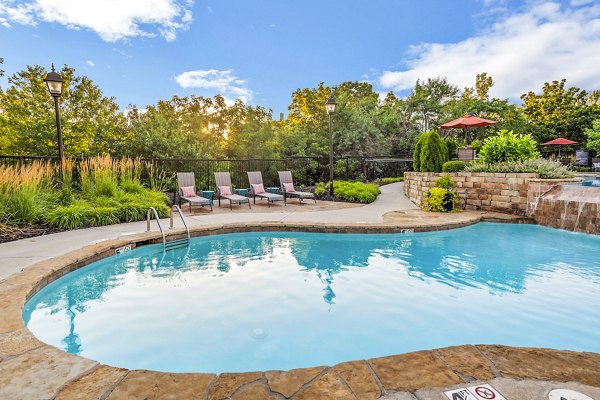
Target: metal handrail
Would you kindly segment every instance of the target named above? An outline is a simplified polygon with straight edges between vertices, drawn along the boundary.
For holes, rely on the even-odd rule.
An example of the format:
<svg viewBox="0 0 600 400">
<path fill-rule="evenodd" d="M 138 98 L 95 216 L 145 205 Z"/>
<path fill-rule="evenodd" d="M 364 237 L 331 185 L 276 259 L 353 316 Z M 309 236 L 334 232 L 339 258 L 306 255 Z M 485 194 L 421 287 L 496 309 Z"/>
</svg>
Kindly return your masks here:
<svg viewBox="0 0 600 400">
<path fill-rule="evenodd" d="M 171 208 L 170 213 L 170 229 L 174 228 L 174 224 L 173 211 L 176 210 L 180 217 L 186 230 L 188 242 L 190 239 L 190 231 L 186 221 L 182 212 L 179 206 L 174 204 Z"/>
<path fill-rule="evenodd" d="M 151 224 L 151 218 L 153 212 L 156 221 L 158 225 L 160 231 L 162 235 L 163 249 L 166 245 L 166 237 L 156 209 L 154 207 L 150 207 L 147 212 L 147 231 L 148 233 L 151 229 L 150 230 Z"/>
</svg>

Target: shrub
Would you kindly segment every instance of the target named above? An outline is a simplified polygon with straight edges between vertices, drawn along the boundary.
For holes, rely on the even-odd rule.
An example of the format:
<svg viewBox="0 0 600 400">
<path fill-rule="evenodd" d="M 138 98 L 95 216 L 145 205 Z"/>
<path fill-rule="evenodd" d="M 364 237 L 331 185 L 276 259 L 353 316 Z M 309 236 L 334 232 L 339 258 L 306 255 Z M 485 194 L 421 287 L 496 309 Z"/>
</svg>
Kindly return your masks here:
<svg viewBox="0 0 600 400">
<path fill-rule="evenodd" d="M 472 161 L 465 167 L 465 171 L 472 172 L 509 173 L 535 173 L 539 174 L 540 178 L 547 179 L 572 178 L 574 174 L 558 162 L 542 159 L 530 159 L 520 161 L 489 164 L 481 161 Z"/>
<path fill-rule="evenodd" d="M 316 189 L 315 187 L 314 194 L 317 196 L 323 196 L 328 190 L 328 185 L 326 188 L 326 183 L 320 182 L 316 184 Z"/>
<path fill-rule="evenodd" d="M 416 173 L 421 171 L 421 153 L 424 142 L 426 141 L 429 134 L 429 132 L 425 132 L 423 133 L 422 133 L 417 142 L 415 146 L 415 148 L 413 152 L 413 169 Z"/>
<path fill-rule="evenodd" d="M 420 160 L 420 172 L 441 172 L 443 163 L 447 161 L 448 152 L 444 142 L 436 131 L 431 131 L 426 136 L 421 149 L 419 158 Z"/>
<path fill-rule="evenodd" d="M 517 161 L 527 159 L 534 159 L 540 156 L 537 150 L 537 143 L 530 134 L 524 135 L 518 135 L 513 133 L 513 131 L 501 130 L 497 135 L 486 138 L 480 152 L 481 160 L 487 163 L 493 163 Z"/>
<path fill-rule="evenodd" d="M 449 190 L 453 189 L 455 184 L 454 182 L 448 174 L 445 174 L 434 181 L 435 187 L 443 188 L 444 189 Z"/>
<path fill-rule="evenodd" d="M 442 176 L 435 181 L 435 187 L 428 190 L 425 194 L 422 207 L 427 211 L 442 212 L 450 212 L 455 210 L 458 197 L 454 189 L 454 183 L 450 176 L 447 174 Z"/>
<path fill-rule="evenodd" d="M 374 184 L 368 184 L 360 182 L 334 181 L 334 191 L 335 197 L 349 202 L 372 203 L 380 193 L 380 190 L 378 186 Z"/>
<path fill-rule="evenodd" d="M 430 189 L 425 193 L 424 202 L 423 208 L 427 211 L 440 212 L 450 212 L 455 209 L 455 205 L 457 201 L 457 197 L 456 193 L 452 190 L 447 190 L 443 188 L 435 187 Z"/>
<path fill-rule="evenodd" d="M 467 163 L 463 161 L 446 161 L 442 166 L 442 172 L 459 172 L 464 171 L 465 167 L 466 167 Z"/>
</svg>

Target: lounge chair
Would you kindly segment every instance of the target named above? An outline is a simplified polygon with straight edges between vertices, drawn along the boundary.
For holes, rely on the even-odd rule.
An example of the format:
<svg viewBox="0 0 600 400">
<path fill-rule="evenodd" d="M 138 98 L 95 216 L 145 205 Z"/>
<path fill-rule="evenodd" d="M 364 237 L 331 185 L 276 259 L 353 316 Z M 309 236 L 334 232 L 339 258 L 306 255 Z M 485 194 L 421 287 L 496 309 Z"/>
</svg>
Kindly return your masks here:
<svg viewBox="0 0 600 400">
<path fill-rule="evenodd" d="M 279 177 L 281 190 L 287 202 L 287 198 L 298 198 L 300 203 L 305 199 L 313 199 L 316 204 L 316 199 L 314 194 L 310 192 L 297 191 L 294 186 L 293 181 L 292 175 L 290 171 L 278 171 Z"/>
<path fill-rule="evenodd" d="M 600 158 L 592 158 L 592 168 L 593 172 L 598 172 L 596 171 L 600 170 Z"/>
<path fill-rule="evenodd" d="M 206 198 L 202 195 L 202 191 L 198 193 L 195 182 L 195 176 L 193 172 L 178 172 L 177 174 L 179 198 L 179 205 L 181 208 L 182 202 L 189 202 L 190 212 L 192 212 L 192 205 L 209 206 L 212 212 L 212 203 L 210 199 Z"/>
<path fill-rule="evenodd" d="M 263 184 L 262 175 L 260 171 L 255 171 L 253 172 L 247 172 L 250 185 L 250 192 L 253 196 L 254 200 L 254 204 L 256 204 L 256 198 L 266 199 L 269 207 L 273 202 L 278 201 L 285 201 L 285 197 L 279 194 L 271 193 L 266 191 Z"/>
<path fill-rule="evenodd" d="M 218 201 L 219 206 L 221 206 L 221 199 L 229 200 L 230 204 L 230 208 L 231 210 L 234 203 L 240 205 L 246 203 L 250 206 L 249 198 L 241 195 L 235 194 L 234 195 L 231 182 L 231 178 L 229 172 L 215 172 L 214 174 L 217 188 L 216 189 L 216 194 Z"/>
</svg>

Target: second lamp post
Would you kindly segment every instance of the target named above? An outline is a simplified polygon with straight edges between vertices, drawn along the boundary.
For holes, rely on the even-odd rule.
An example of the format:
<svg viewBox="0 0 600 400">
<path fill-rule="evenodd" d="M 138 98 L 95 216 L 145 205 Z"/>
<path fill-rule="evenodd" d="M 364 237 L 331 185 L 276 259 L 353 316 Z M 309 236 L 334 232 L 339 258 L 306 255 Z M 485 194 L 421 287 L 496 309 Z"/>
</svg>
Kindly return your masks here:
<svg viewBox="0 0 600 400">
<path fill-rule="evenodd" d="M 325 105 L 327 111 L 329 115 L 329 136 L 330 158 L 330 176 L 329 189 L 330 195 L 333 199 L 334 192 L 333 181 L 333 148 L 332 125 L 332 118 L 336 107 L 336 103 L 333 97 L 330 97 Z"/>
</svg>

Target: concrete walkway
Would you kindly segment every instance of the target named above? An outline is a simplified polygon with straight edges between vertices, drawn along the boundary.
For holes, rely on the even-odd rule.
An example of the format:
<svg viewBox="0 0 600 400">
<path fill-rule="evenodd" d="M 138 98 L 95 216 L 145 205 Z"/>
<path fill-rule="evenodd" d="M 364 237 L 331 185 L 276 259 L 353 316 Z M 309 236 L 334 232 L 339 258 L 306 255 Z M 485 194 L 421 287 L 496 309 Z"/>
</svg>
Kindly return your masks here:
<svg viewBox="0 0 600 400">
<path fill-rule="evenodd" d="M 245 209 L 238 213 L 236 209 L 230 212 L 194 214 L 186 218 L 190 226 L 200 226 L 204 225 L 247 222 L 287 222 L 379 223 L 383 222 L 383 215 L 389 212 L 414 209 L 419 209 L 403 194 L 403 182 L 381 186 L 381 194 L 375 202 L 363 206 L 322 211 L 308 211 L 301 206 L 295 205 L 295 200 L 291 200 L 287 207 L 276 203 L 267 213 L 265 206 L 256 206 L 249 212 Z M 118 239 L 126 235 L 146 232 L 146 221 L 137 222 L 62 232 L 38 237 L 0 244 L 0 281 L 37 262 L 61 255 L 80 248 L 84 246 L 106 240 Z M 169 225 L 169 220 L 165 219 L 161 221 L 166 229 Z M 152 229 L 157 230 L 157 225 L 153 222 Z M 180 228 L 181 222 L 177 221 L 175 226 Z"/>
</svg>

